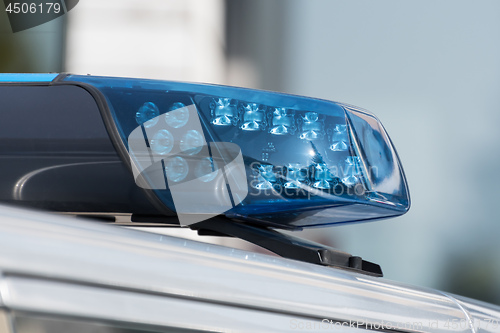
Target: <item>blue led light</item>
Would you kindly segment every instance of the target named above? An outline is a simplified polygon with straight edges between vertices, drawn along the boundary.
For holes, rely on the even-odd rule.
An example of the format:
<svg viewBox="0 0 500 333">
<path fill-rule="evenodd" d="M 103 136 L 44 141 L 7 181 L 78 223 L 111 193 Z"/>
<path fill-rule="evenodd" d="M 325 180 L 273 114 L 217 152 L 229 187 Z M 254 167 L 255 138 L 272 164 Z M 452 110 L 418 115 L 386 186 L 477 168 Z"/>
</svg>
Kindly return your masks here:
<svg viewBox="0 0 500 333">
<path fill-rule="evenodd" d="M 153 137 L 150 141 L 150 146 L 153 151 L 158 154 L 163 155 L 168 154 L 172 149 L 174 145 L 174 139 L 171 133 L 167 130 L 163 129 L 155 133 Z"/>
<path fill-rule="evenodd" d="M 331 187 L 331 183 L 329 183 L 333 180 L 330 173 L 329 169 L 327 165 L 323 163 L 321 163 L 314 166 L 314 179 L 316 180 L 313 184 L 314 187 L 320 189 L 328 189 Z"/>
<path fill-rule="evenodd" d="M 205 140 L 201 133 L 195 130 L 188 130 L 182 137 L 180 143 L 180 150 L 190 155 L 194 155 L 201 151 L 202 148 L 205 144 Z"/>
<path fill-rule="evenodd" d="M 174 182 L 179 182 L 185 179 L 189 172 L 189 168 L 188 164 L 184 158 L 177 156 L 168 159 L 165 163 L 165 169 L 166 175 L 168 180 Z"/>
<path fill-rule="evenodd" d="M 294 134 L 296 129 L 294 118 L 294 110 L 288 110 L 284 108 L 275 108 L 272 114 L 272 126 L 270 130 L 271 134 L 279 135 Z"/>
<path fill-rule="evenodd" d="M 389 217 L 404 214 L 410 206 L 408 190 L 401 164 L 389 137 L 376 117 L 365 110 L 339 103 L 297 96 L 230 87 L 174 82 L 70 75 L 65 78 L 66 82 L 82 82 L 93 86 L 106 97 L 107 109 L 116 126 L 107 129 L 117 133 L 113 139 L 120 138 L 129 154 L 121 157 L 133 163 L 138 173 L 150 167 L 149 177 L 163 180 L 163 187 L 150 187 L 155 197 L 172 211 L 177 210 L 172 197 L 178 195 L 189 199 L 184 209 L 194 208 L 192 213 L 207 214 L 213 211 L 210 207 L 197 204 L 207 198 L 217 198 L 226 216 L 234 219 L 290 228 L 316 226 Z M 161 122 L 144 130 L 135 131 L 140 123 L 146 127 L 153 115 L 135 118 L 138 107 L 152 103 L 159 109 Z M 231 174 L 239 166 L 231 164 L 240 155 L 242 176 L 246 184 L 241 186 Z M 157 175 L 154 170 L 164 170 L 156 165 L 161 159 L 167 178 L 176 184 L 165 189 L 164 174 Z M 149 146 L 137 144 L 143 132 L 148 138 Z M 193 184 L 180 194 L 174 188 L 188 184 Z M 153 157 L 143 152 L 151 150 Z"/>
<path fill-rule="evenodd" d="M 251 103 L 242 105 L 243 117 L 243 124 L 241 125 L 241 129 L 247 131 L 256 131 L 263 130 L 265 126 L 265 110 L 266 110 L 265 106 L 260 105 L 255 103 Z"/>
<path fill-rule="evenodd" d="M 253 187 L 257 189 L 262 190 L 272 189 L 274 184 L 278 181 L 277 180 L 275 173 L 273 171 L 273 165 L 259 165 L 256 170 L 257 174 L 257 178 L 255 184 L 252 184 Z"/>
<path fill-rule="evenodd" d="M 300 184 L 306 180 L 307 173 L 307 169 L 306 171 L 301 164 L 297 163 L 291 163 L 287 165 L 286 169 L 287 171 L 286 178 L 288 181 L 284 183 L 285 188 L 294 189 L 298 189 L 302 187 Z"/>
<path fill-rule="evenodd" d="M 177 102 L 170 107 L 169 111 L 165 115 L 165 120 L 168 125 L 174 128 L 178 128 L 182 127 L 186 125 L 189 119 L 189 111 L 183 103 Z"/>
<path fill-rule="evenodd" d="M 300 135 L 300 139 L 310 140 L 314 140 L 319 139 L 323 137 L 323 124 L 319 120 L 318 113 L 314 112 L 308 112 L 303 116 L 302 123 L 302 129 L 301 127 L 302 132 Z"/>
<path fill-rule="evenodd" d="M 210 107 L 212 112 L 212 124 L 222 126 L 228 126 L 234 124 L 237 120 L 238 111 L 237 110 L 237 101 L 229 98 L 218 98 L 213 100 Z"/>
<path fill-rule="evenodd" d="M 359 181 L 359 177 L 361 174 L 360 167 L 359 163 L 360 163 L 359 157 L 355 156 L 350 156 L 345 159 L 344 173 L 344 178 L 343 176 L 342 181 L 345 185 L 349 186 L 353 186 L 356 185 Z"/>
<path fill-rule="evenodd" d="M 203 182 L 209 182 L 213 180 L 217 176 L 219 171 L 217 163 L 211 158 L 210 157 L 206 157 L 206 158 L 201 159 L 198 163 L 195 168 L 195 177 Z"/>
<path fill-rule="evenodd" d="M 337 124 L 333 130 L 332 139 L 332 143 L 329 148 L 333 151 L 347 151 L 349 146 L 347 131 L 347 126 L 345 125 L 341 125 Z"/>
<path fill-rule="evenodd" d="M 154 103 L 150 102 L 146 102 L 140 107 L 136 113 L 136 120 L 137 124 L 141 125 L 142 124 L 146 127 L 148 128 L 154 126 L 158 121 L 158 117 L 160 113 L 159 109 L 158 108 Z"/>
</svg>

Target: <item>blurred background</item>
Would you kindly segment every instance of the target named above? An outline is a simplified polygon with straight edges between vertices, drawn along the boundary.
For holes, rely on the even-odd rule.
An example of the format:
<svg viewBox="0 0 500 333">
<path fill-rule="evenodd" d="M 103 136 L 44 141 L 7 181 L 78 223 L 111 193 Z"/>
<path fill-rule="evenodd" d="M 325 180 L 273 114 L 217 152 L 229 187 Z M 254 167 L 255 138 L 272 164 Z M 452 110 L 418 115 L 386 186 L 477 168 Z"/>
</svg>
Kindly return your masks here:
<svg viewBox="0 0 500 333">
<path fill-rule="evenodd" d="M 435 288 L 500 304 L 500 213 L 498 209 L 500 177 L 500 78 L 500 2 L 493 0 L 451 0 L 433 1 L 367 0 L 347 1 L 325 0 L 82 0 L 72 11 L 60 18 L 35 28 L 12 34 L 5 11 L 0 12 L 0 72 L 69 72 L 85 74 L 139 77 L 217 83 L 264 89 L 341 101 L 368 109 L 380 118 L 395 144 L 405 169 L 412 199 L 412 209 L 405 216 L 390 220 L 306 231 L 299 235 L 331 245 L 380 264 L 388 279 Z"/>
</svg>

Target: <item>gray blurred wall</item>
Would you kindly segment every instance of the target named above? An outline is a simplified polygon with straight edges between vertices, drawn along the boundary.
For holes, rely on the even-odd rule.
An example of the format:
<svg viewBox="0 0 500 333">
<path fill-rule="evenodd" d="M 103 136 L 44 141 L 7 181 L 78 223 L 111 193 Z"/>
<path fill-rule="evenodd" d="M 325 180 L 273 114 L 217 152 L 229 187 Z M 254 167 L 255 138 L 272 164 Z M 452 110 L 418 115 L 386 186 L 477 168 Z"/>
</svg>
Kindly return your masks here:
<svg viewBox="0 0 500 333">
<path fill-rule="evenodd" d="M 406 172 L 412 199 L 412 208 L 407 215 L 391 220 L 309 231 L 307 236 L 325 239 L 325 229 L 329 236 L 326 240 L 343 249 L 381 264 L 387 278 L 446 290 L 493 302 L 500 303 L 500 161 L 500 1 L 471 1 L 455 0 L 431 1 L 370 0 L 342 1 L 320 0 L 227 0 L 228 44 L 227 49 L 231 72 L 231 83 L 346 102 L 371 110 L 381 119 L 396 146 Z"/>
</svg>

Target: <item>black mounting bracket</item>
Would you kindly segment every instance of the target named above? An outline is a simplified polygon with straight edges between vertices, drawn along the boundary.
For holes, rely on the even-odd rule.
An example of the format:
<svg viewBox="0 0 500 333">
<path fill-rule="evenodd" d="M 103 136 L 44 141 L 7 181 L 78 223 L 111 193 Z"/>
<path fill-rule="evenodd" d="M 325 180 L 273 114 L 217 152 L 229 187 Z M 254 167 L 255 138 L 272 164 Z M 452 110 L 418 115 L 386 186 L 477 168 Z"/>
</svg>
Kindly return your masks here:
<svg viewBox="0 0 500 333">
<path fill-rule="evenodd" d="M 355 271 L 361 273 L 379 277 L 383 276 L 381 268 L 378 264 L 366 261 L 361 258 L 318 243 L 284 234 L 268 228 L 262 227 L 236 222 L 227 218 L 218 216 L 189 226 L 192 230 L 197 230 L 199 235 L 220 236 L 230 236 L 242 239 L 249 242 L 264 248 L 283 257 L 320 265 L 329 266 Z"/>
</svg>

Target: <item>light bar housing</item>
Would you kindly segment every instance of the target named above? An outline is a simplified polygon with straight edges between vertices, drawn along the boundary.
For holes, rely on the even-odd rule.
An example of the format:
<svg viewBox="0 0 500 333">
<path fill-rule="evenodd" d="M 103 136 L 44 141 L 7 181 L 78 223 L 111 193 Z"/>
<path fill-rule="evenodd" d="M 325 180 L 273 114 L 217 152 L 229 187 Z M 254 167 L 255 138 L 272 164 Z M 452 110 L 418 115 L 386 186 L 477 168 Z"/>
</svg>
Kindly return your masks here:
<svg viewBox="0 0 500 333">
<path fill-rule="evenodd" d="M 157 206 L 162 206 L 166 214 L 177 211 L 177 215 L 192 215 L 186 224 L 203 220 L 217 214 L 236 220 L 275 227 L 291 229 L 393 217 L 407 212 L 411 204 L 405 176 L 397 154 L 389 137 L 378 119 L 370 112 L 347 104 L 271 92 L 223 86 L 139 79 L 70 75 L 65 75 L 52 82 L 58 85 L 77 85 L 89 91 L 97 101 L 108 132 L 123 162 L 128 165 L 137 183 Z M 229 175 L 225 167 L 240 158 L 243 166 L 234 176 Z M 152 161 L 144 166 L 144 155 L 133 142 L 144 140 L 143 149 Z M 181 210 L 175 193 L 181 184 L 184 203 Z M 234 149 L 232 153 L 215 155 L 214 151 L 226 151 Z M 196 181 L 201 187 L 187 184 Z M 148 174 L 148 169 L 156 170 Z"/>
</svg>

